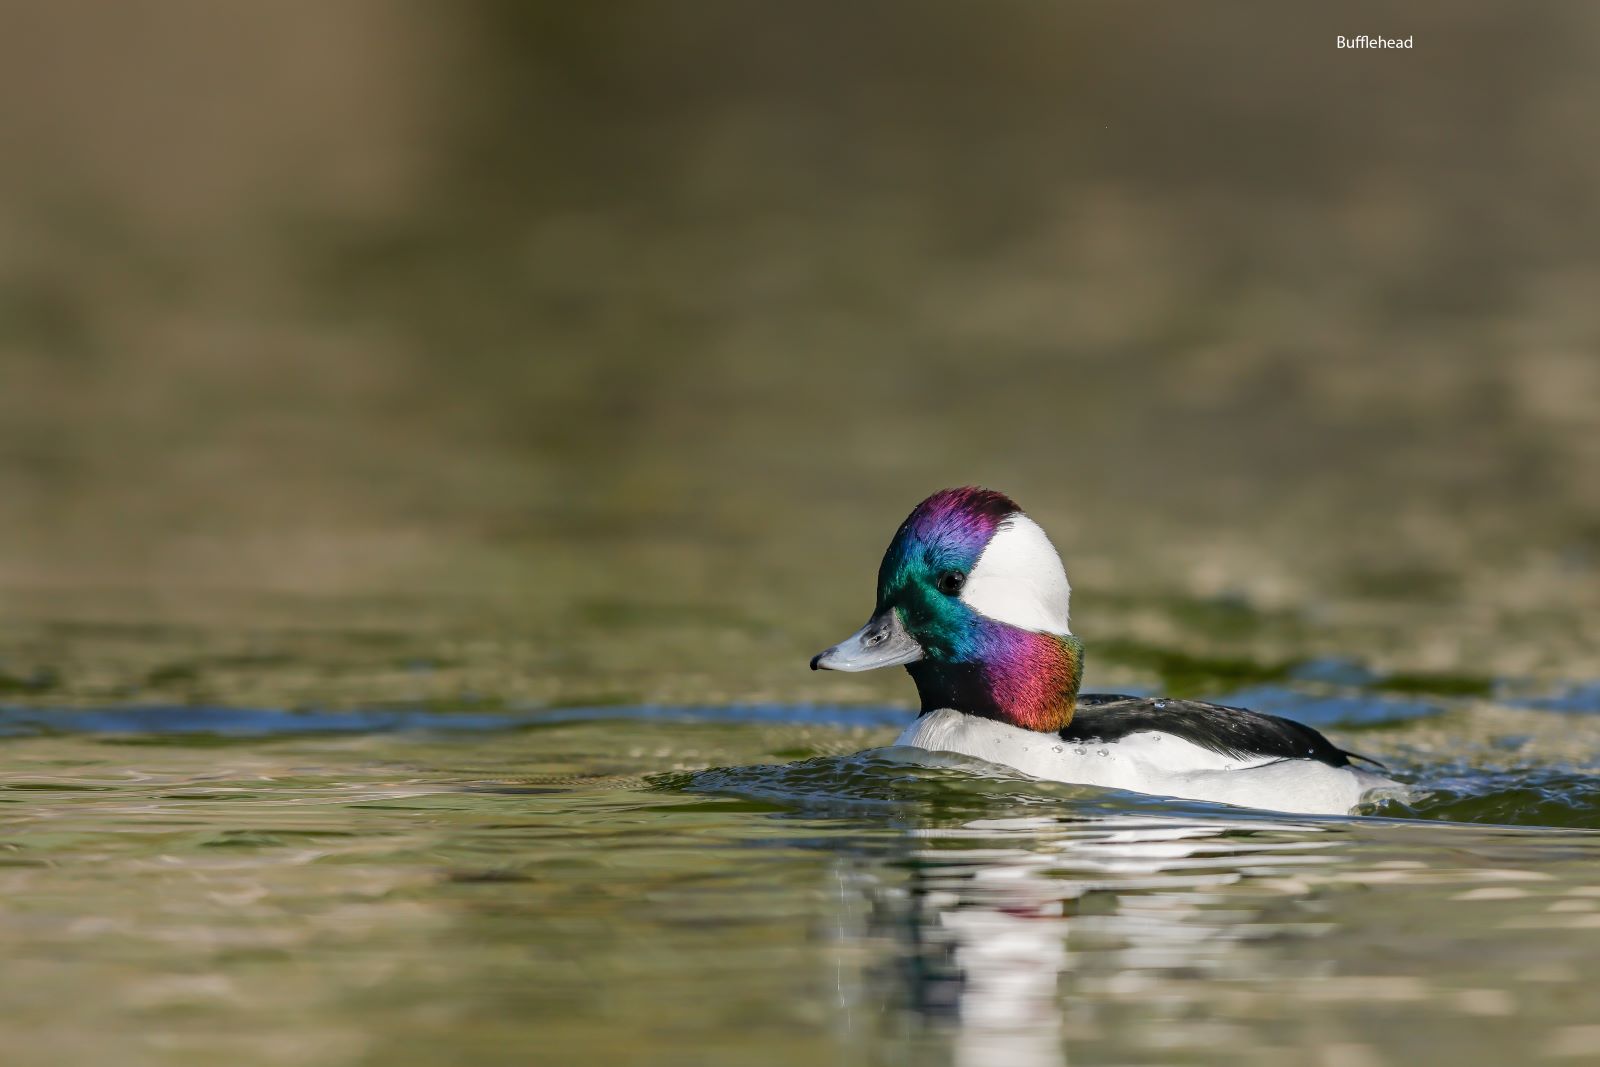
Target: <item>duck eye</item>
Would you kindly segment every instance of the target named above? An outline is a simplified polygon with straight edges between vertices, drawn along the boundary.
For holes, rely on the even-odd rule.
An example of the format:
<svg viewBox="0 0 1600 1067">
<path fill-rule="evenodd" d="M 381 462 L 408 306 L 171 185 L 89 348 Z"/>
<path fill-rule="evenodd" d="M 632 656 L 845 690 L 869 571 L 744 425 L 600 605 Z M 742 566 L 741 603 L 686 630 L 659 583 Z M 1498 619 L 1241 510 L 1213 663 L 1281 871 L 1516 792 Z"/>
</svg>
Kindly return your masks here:
<svg viewBox="0 0 1600 1067">
<path fill-rule="evenodd" d="M 940 574 L 937 580 L 937 588 L 944 594 L 954 596 L 960 592 L 966 579 L 966 575 L 958 570 L 950 570 Z"/>
</svg>

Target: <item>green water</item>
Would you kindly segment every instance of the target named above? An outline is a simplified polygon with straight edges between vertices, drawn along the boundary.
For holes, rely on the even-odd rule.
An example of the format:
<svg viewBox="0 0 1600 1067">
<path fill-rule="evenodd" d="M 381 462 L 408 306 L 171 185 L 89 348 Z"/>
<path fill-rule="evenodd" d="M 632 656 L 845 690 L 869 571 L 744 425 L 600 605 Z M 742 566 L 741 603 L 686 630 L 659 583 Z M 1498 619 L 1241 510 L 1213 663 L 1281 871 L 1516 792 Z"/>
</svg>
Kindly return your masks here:
<svg viewBox="0 0 1600 1067">
<path fill-rule="evenodd" d="M 1588 1062 L 1600 1053 L 1593 988 L 1600 977 L 1600 832 L 1600 790 L 1593 785 L 1600 716 L 1588 710 L 1452 710 L 1376 698 L 1323 701 L 1338 721 L 1383 720 L 1333 734 L 1388 760 L 1415 796 L 1350 819 L 1275 816 L 1031 781 L 950 757 L 912 766 L 880 751 L 906 713 L 894 708 L 782 706 L 283 712 L 171 707 L 9 710 L 0 716 L 0 937 L 7 979 L 0 991 L 8 1063 L 247 1064 L 1249 1063 Z"/>
<path fill-rule="evenodd" d="M 0 424 L 0 1058 L 8 1065 L 317 1065 L 1312 1064 L 1316 1067 L 1600 1061 L 1600 280 L 1598 7 L 1485 0 L 1367 11 L 1282 5 L 949 3 L 396 3 L 13 5 L 0 42 Z M 806 660 L 865 621 L 882 548 L 917 499 L 957 483 L 986 483 L 1017 498 L 1063 550 L 1088 689 L 1224 699 L 1308 721 L 1411 783 L 1414 797 L 1349 819 L 1292 819 L 1024 782 L 990 768 L 857 756 L 894 738 L 913 697 L 904 673 L 812 674 Z M 1336 33 L 1416 34 L 1404 54 L 1335 50 Z"/>
</svg>

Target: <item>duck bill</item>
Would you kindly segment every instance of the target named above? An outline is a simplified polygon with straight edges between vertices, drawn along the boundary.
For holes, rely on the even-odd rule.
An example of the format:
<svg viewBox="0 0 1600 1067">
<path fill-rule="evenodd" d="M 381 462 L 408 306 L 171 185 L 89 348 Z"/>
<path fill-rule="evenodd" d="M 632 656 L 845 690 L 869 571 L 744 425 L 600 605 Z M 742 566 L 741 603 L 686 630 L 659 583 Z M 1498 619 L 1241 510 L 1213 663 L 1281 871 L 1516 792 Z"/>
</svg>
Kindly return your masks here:
<svg viewBox="0 0 1600 1067">
<path fill-rule="evenodd" d="M 852 672 L 857 672 L 912 663 L 923 659 L 923 649 L 905 630 L 895 609 L 891 607 L 874 616 L 867 624 L 850 637 L 813 657 L 810 663 L 811 668 Z"/>
</svg>

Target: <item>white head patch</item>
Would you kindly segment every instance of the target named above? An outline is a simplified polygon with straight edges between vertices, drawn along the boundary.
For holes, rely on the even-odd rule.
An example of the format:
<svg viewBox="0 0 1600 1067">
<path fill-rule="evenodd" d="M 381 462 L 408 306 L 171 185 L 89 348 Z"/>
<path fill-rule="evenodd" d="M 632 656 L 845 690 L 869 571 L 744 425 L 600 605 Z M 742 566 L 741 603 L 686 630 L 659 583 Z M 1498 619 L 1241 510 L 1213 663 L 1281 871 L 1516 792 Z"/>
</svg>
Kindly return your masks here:
<svg viewBox="0 0 1600 1067">
<path fill-rule="evenodd" d="M 994 620 L 1028 630 L 1060 634 L 1070 633 L 1068 626 L 1070 587 L 1059 555 L 1043 530 L 1024 514 L 1016 513 L 1004 520 L 981 553 L 962 590 L 960 599 L 974 610 Z"/>
</svg>

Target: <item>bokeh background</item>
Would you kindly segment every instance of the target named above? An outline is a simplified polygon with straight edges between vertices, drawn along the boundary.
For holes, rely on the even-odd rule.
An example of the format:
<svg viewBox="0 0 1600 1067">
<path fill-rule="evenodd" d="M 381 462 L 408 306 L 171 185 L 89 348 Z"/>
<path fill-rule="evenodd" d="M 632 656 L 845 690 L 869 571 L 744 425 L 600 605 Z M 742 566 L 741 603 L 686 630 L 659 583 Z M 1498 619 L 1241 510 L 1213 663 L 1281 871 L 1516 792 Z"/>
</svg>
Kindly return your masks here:
<svg viewBox="0 0 1600 1067">
<path fill-rule="evenodd" d="M 1032 3 L 458 3 L 5 2 L 0 16 L 0 698 L 23 702 L 183 701 L 242 704 L 910 701 L 904 678 L 811 676 L 804 659 L 866 617 L 878 555 L 904 512 L 933 488 L 976 481 L 1010 492 L 1050 531 L 1066 557 L 1093 684 L 1215 693 L 1332 658 L 1407 688 L 1461 697 L 1600 676 L 1600 8 L 1580 0 L 1394 5 Z M 1336 50 L 1336 34 L 1411 33 L 1408 52 Z"/>
<path fill-rule="evenodd" d="M 1293 3 L 1178 0 L 745 0 L 0 0 L 0 1041 L 8 1067 L 317 1067 L 540 1063 L 688 1067 L 1140 1063 L 1344 1067 L 1600 1062 L 1600 339 L 1600 5 L 1590 0 Z M 1052 535 L 1067 561 L 1090 689 L 1194 695 L 1292 716 L 1387 764 L 1413 791 L 1348 819 L 1303 820 L 883 758 L 914 697 L 903 672 L 810 673 L 806 660 L 865 621 L 880 553 L 907 510 L 933 489 L 973 481 L 1012 493 Z M 1412 36 L 1407 51 L 1337 50 L 1337 35 Z"/>
</svg>

